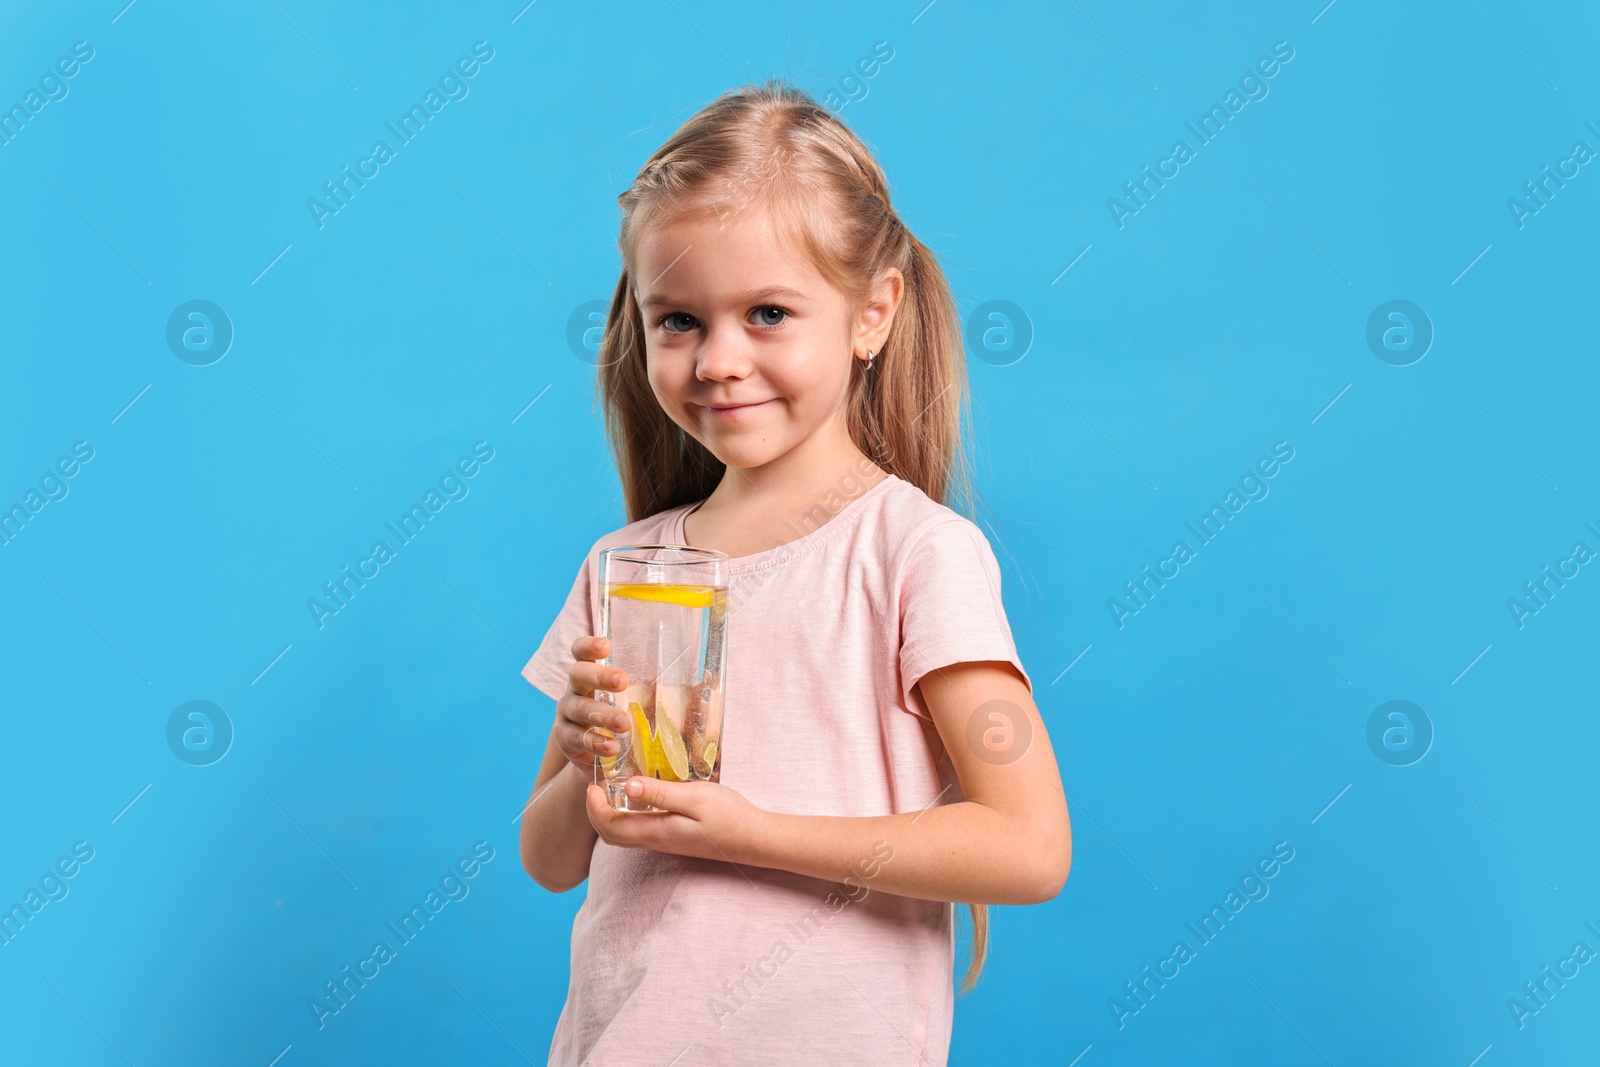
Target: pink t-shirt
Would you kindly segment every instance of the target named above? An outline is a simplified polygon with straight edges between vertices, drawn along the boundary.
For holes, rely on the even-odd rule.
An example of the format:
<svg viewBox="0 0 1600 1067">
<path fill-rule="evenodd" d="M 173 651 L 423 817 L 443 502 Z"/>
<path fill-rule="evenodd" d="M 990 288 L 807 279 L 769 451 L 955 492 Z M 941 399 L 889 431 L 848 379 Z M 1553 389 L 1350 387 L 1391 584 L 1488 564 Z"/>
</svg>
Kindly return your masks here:
<svg viewBox="0 0 1600 1067">
<path fill-rule="evenodd" d="M 662 1065 L 947 1064 L 953 1012 L 954 904 L 883 893 L 872 885 L 873 863 L 892 863 L 893 841 L 832 882 L 779 870 L 594 843 L 585 900 L 573 920 L 569 989 L 549 1053 L 551 1064 L 593 1067 Z M 779 547 L 730 560 L 721 782 L 762 809 L 806 815 L 875 816 L 915 811 L 961 799 L 960 788 L 931 717 L 910 689 L 932 669 L 966 661 L 1008 661 L 1023 671 L 1002 605 L 999 565 L 978 526 L 892 474 L 851 498 L 837 493 L 801 536 Z M 613 544 L 683 544 L 683 518 L 698 505 L 682 505 L 608 533 L 591 547 L 562 610 L 521 675 L 553 700 L 567 692 L 573 640 L 598 631 L 597 553 Z"/>
</svg>

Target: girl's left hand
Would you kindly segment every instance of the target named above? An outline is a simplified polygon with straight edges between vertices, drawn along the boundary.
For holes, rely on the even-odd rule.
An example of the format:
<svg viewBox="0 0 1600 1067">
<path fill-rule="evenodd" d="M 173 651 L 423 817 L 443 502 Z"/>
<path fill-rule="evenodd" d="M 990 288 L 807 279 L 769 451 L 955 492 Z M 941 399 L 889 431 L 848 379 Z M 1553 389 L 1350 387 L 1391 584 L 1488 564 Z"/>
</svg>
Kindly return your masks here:
<svg viewBox="0 0 1600 1067">
<path fill-rule="evenodd" d="M 635 776 L 628 778 L 629 798 L 664 810 L 656 812 L 629 812 L 612 809 L 601 786 L 590 782 L 586 795 L 587 815 L 600 837 L 609 844 L 726 862 L 748 862 L 751 842 L 758 840 L 760 819 L 766 814 L 729 787 L 713 782 L 671 782 Z"/>
</svg>

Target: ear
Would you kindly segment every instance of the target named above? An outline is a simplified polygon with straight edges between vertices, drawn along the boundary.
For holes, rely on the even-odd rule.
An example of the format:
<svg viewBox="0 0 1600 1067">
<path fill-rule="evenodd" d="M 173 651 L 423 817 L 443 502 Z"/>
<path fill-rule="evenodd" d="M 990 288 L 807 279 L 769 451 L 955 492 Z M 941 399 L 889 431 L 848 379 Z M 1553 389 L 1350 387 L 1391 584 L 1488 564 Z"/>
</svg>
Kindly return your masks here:
<svg viewBox="0 0 1600 1067">
<path fill-rule="evenodd" d="M 889 267 L 868 295 L 866 303 L 858 317 L 854 348 L 857 356 L 865 361 L 868 352 L 880 352 L 889 334 L 893 319 L 904 294 L 904 278 L 897 268 Z"/>
</svg>

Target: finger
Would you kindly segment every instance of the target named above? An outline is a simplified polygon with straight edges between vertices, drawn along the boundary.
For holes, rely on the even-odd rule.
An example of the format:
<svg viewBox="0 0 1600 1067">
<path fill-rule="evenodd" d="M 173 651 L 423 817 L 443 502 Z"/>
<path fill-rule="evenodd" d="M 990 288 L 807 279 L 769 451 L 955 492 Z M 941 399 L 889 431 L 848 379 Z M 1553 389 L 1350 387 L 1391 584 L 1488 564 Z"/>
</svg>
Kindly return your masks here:
<svg viewBox="0 0 1600 1067">
<path fill-rule="evenodd" d="M 591 781 L 586 787 L 585 802 L 586 813 L 592 825 L 601 838 L 610 843 L 609 828 L 611 809 L 600 786 Z"/>
<path fill-rule="evenodd" d="M 596 660 L 605 657 L 609 651 L 609 641 L 603 637 L 592 635 L 586 635 L 576 639 L 571 648 L 575 661 Z"/>
<path fill-rule="evenodd" d="M 627 716 L 615 705 L 605 701 L 570 693 L 558 703 L 558 709 L 563 720 L 581 727 L 594 726 L 612 730 L 625 729 L 628 724 Z"/>
<path fill-rule="evenodd" d="M 585 800 L 587 813 L 592 825 L 603 840 L 610 844 L 627 847 L 631 844 L 623 834 L 618 833 L 620 813 L 612 808 L 605 791 L 599 784 L 591 782 L 587 787 Z"/>
<path fill-rule="evenodd" d="M 598 755 L 611 755 L 608 746 L 614 747 L 616 742 L 593 727 L 577 728 L 579 732 L 577 742 L 584 751 Z"/>
<path fill-rule="evenodd" d="M 625 689 L 628 683 L 626 672 L 614 667 L 610 667 L 584 661 L 575 662 L 569 674 L 570 688 L 572 692 L 582 696 L 589 696 L 596 690 L 619 692 Z"/>
<path fill-rule="evenodd" d="M 578 762 L 592 769 L 595 756 L 610 756 L 618 754 L 620 743 L 608 737 L 594 728 L 577 725 L 563 724 L 558 744 L 569 754 L 569 758 L 579 757 Z"/>
<path fill-rule="evenodd" d="M 587 777 L 591 779 L 595 776 L 595 758 L 592 754 L 585 751 L 580 748 L 576 749 L 563 746 L 562 751 L 565 758 Z"/>
</svg>

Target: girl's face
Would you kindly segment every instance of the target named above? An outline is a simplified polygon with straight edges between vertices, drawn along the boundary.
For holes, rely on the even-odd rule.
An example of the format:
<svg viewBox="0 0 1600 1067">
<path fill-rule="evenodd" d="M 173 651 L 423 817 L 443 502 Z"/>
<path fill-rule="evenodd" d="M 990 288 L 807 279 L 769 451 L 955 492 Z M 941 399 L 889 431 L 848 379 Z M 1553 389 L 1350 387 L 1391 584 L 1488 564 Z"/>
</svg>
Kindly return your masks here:
<svg viewBox="0 0 1600 1067">
<path fill-rule="evenodd" d="M 729 467 L 759 468 L 803 445 L 804 466 L 820 469 L 860 455 L 846 432 L 844 403 L 854 360 L 881 349 L 904 283 L 894 270 L 860 314 L 852 315 L 846 299 L 804 256 L 790 255 L 780 242 L 768 212 L 748 209 L 725 219 L 686 217 L 651 224 L 639 236 L 635 250 L 636 290 L 645 329 L 648 380 L 667 415 Z"/>
</svg>

